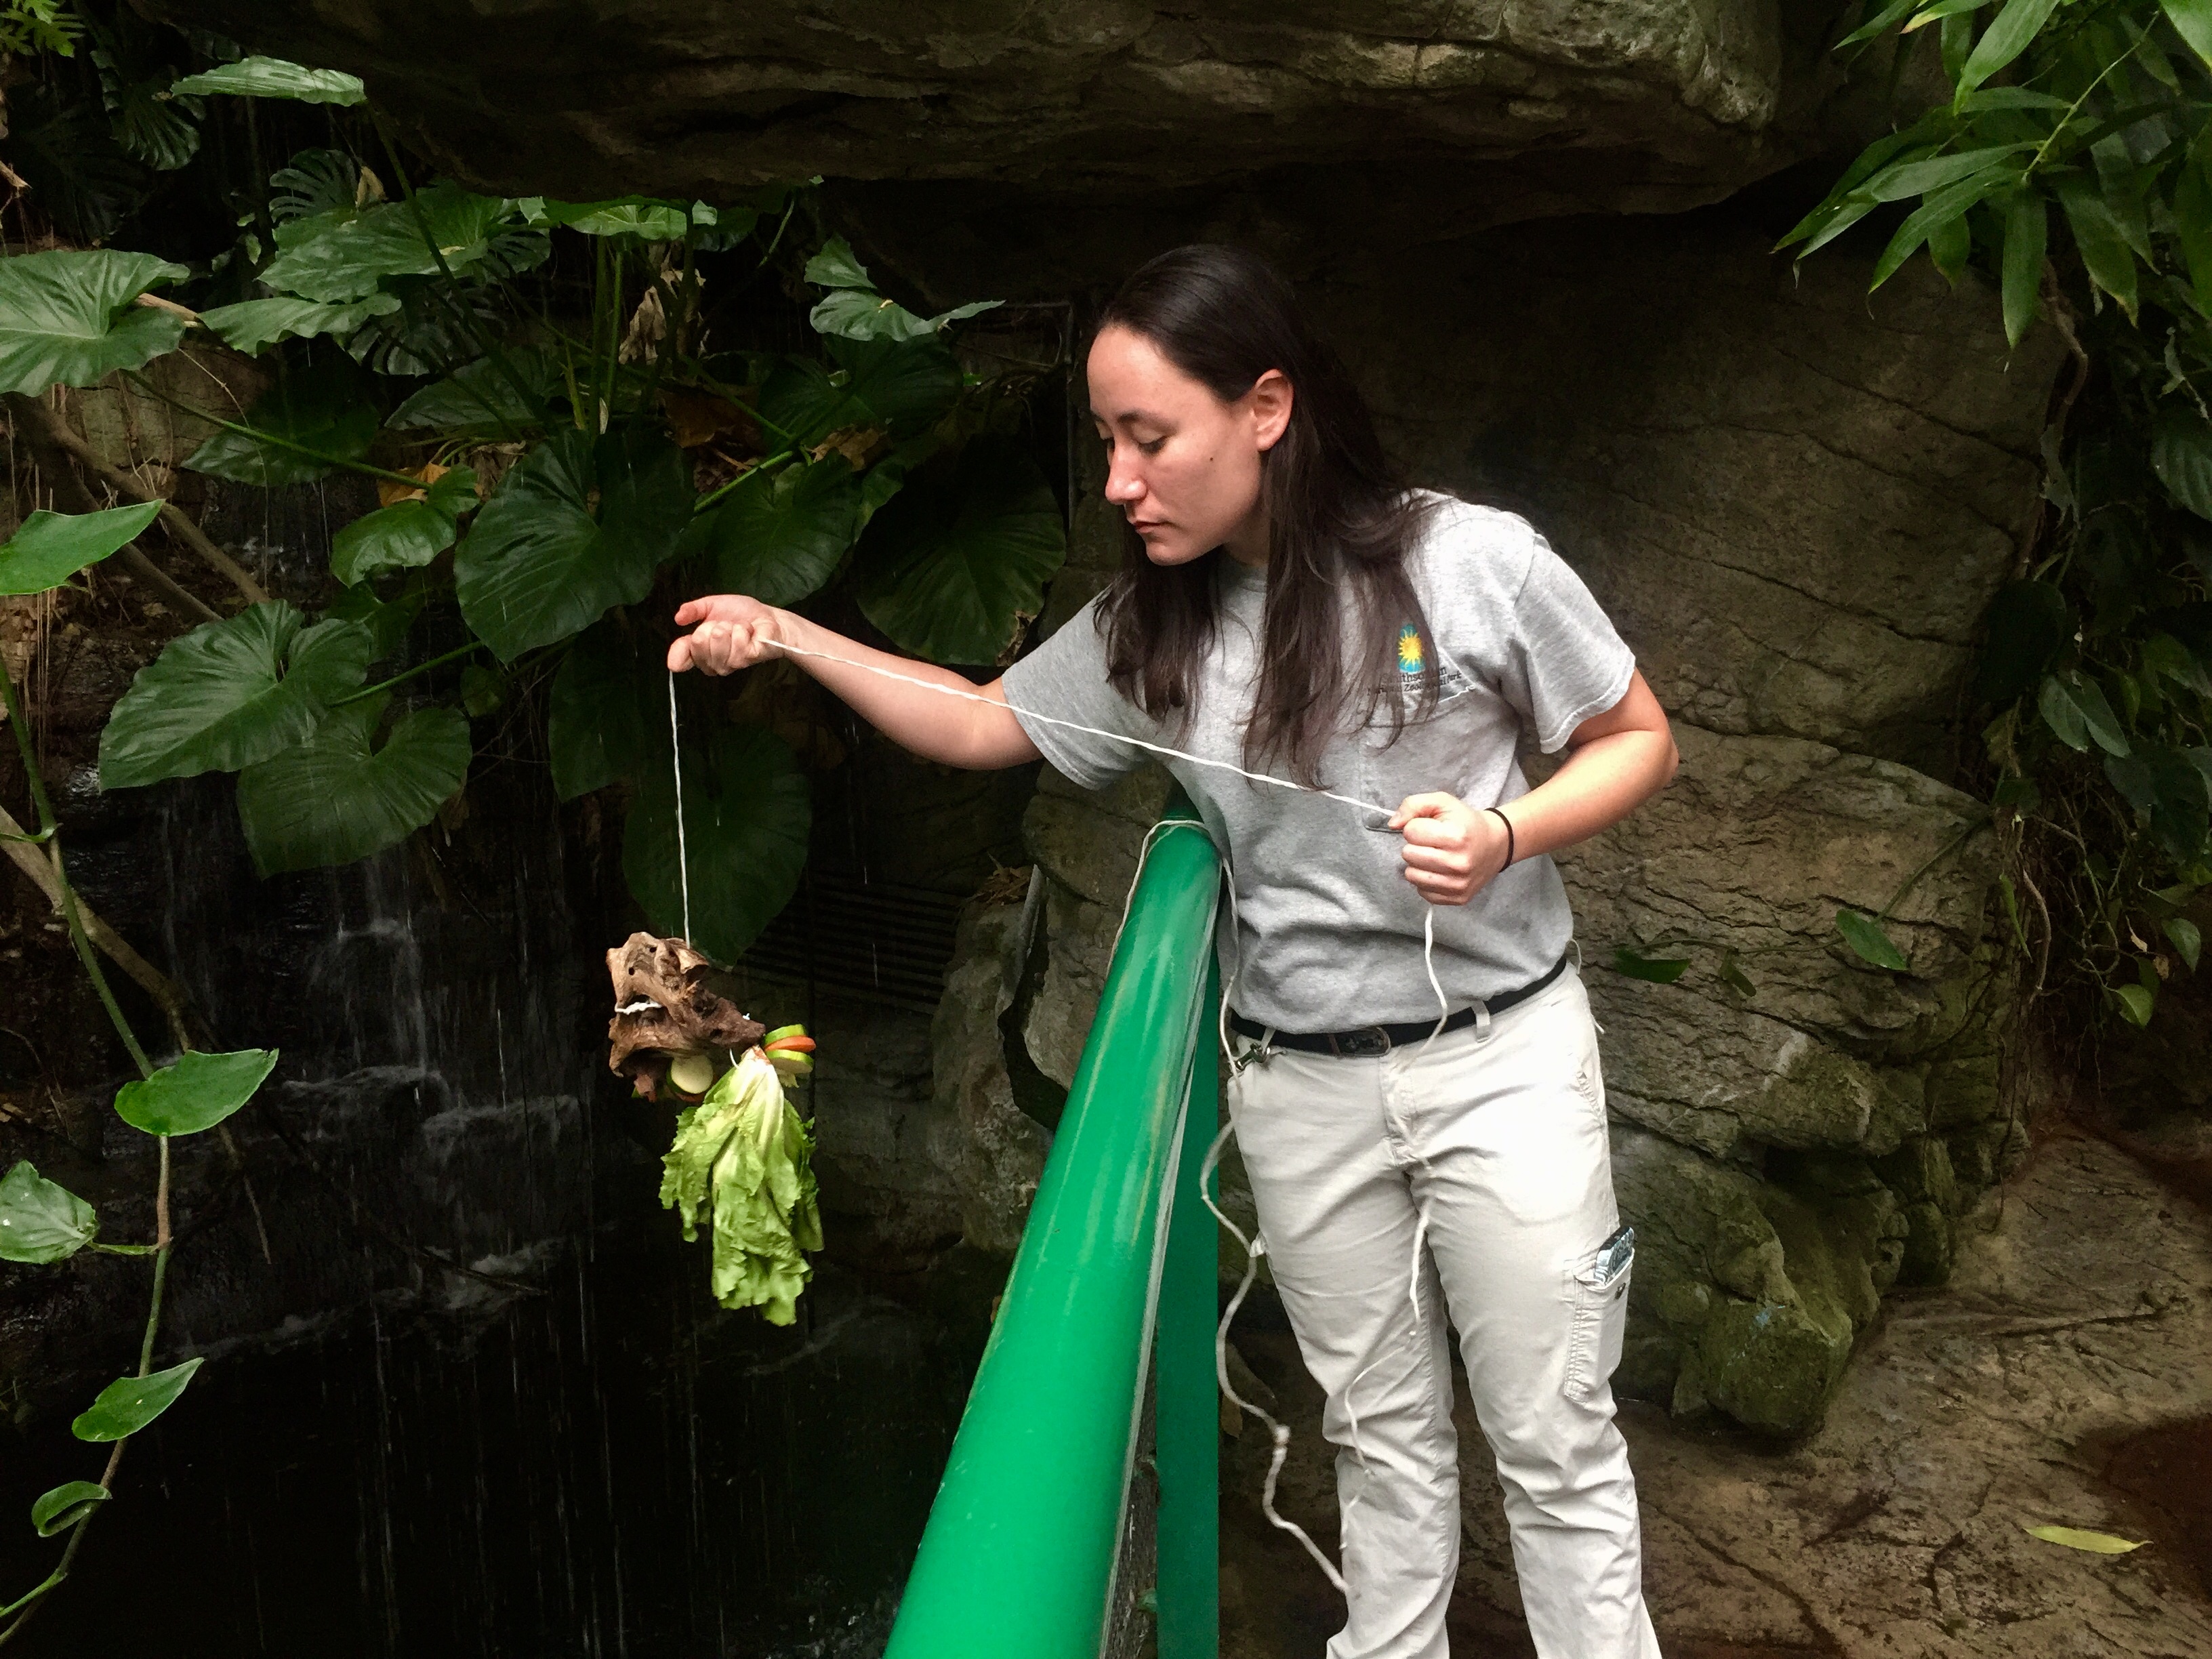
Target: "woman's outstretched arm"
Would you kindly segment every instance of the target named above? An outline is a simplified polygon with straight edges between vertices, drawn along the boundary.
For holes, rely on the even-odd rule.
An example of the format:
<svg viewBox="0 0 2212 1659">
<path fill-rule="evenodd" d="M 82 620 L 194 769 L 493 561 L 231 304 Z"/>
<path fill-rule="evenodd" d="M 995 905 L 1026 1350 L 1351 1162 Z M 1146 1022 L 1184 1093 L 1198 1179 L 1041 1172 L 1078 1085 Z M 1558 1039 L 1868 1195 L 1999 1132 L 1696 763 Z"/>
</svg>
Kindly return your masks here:
<svg viewBox="0 0 2212 1659">
<path fill-rule="evenodd" d="M 726 675 L 777 657 L 787 657 L 897 744 L 926 758 L 967 769 L 995 769 L 1039 759 L 1040 753 L 1006 705 L 1000 681 L 979 686 L 949 670 L 873 649 L 797 616 L 743 596 L 720 595 L 688 601 L 676 612 L 675 622 L 693 630 L 672 641 L 666 659 L 669 669 Z M 799 655 L 777 649 L 780 644 L 820 655 Z M 956 697 L 929 687 L 964 694 Z M 895 680 L 875 669 L 904 677 Z"/>
<path fill-rule="evenodd" d="M 1673 779 L 1679 758 L 1667 717 L 1638 672 L 1621 700 L 1612 708 L 1582 723 L 1570 737 L 1568 757 L 1546 782 L 1498 809 L 1511 821 L 1510 848 L 1515 860 L 1575 844 L 1618 821 Z M 1409 796 L 1391 820 L 1390 828 L 1403 830 L 1407 878 L 1432 903 L 1465 904 L 1504 868 L 1510 836 L 1497 814 L 1444 793 Z"/>
</svg>

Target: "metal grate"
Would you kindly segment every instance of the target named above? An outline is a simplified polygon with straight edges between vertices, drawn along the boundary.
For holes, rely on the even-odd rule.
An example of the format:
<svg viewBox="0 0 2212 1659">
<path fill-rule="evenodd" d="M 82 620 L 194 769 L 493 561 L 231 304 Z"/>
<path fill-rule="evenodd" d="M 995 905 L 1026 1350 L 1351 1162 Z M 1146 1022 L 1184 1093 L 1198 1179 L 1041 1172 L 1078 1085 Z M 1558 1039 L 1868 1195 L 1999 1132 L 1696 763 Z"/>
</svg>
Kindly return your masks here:
<svg viewBox="0 0 2212 1659">
<path fill-rule="evenodd" d="M 934 1011 L 943 995 L 945 971 L 952 957 L 964 896 L 868 881 L 860 871 L 811 866 L 799 892 L 744 955 L 742 965 L 756 974 L 813 983 L 833 993 L 927 1012 Z"/>
</svg>

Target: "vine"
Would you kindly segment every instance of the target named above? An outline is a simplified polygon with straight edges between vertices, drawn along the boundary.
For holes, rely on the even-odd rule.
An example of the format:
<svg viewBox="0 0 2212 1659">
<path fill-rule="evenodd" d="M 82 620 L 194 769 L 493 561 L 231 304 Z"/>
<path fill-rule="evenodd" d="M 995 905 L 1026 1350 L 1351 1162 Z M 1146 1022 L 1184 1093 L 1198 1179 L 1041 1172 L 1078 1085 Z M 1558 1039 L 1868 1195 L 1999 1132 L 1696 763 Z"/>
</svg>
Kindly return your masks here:
<svg viewBox="0 0 2212 1659">
<path fill-rule="evenodd" d="M 1866 7 L 1838 49 L 1859 57 L 1887 46 L 1893 77 L 1929 58 L 1950 97 L 1866 149 L 1781 245 L 1808 258 L 1863 219 L 1901 216 L 1875 262 L 1873 288 L 1923 252 L 1951 281 L 1974 266 L 1998 291 L 2008 340 L 2016 348 L 2039 317 L 2058 332 L 2072 363 L 2043 434 L 2045 495 L 2012 578 L 1995 594 L 1972 684 L 2004 869 L 1998 888 L 2008 935 L 2033 969 L 2028 1000 L 2063 986 L 2087 994 L 2081 1004 L 2141 1027 L 2173 973 L 2198 968 L 2203 944 L 2198 896 L 2212 884 L 2212 417 L 2204 392 L 2212 381 L 2212 0 L 1892 0 Z"/>
<path fill-rule="evenodd" d="M 114 1106 L 126 1123 L 156 1138 L 157 1153 L 154 1238 L 149 1245 L 118 1244 L 100 1239 L 93 1206 L 21 1160 L 0 1178 L 0 1261 L 52 1264 L 87 1249 L 110 1255 L 152 1256 L 152 1277 L 137 1370 L 109 1384 L 71 1425 L 77 1439 L 111 1447 L 98 1480 L 70 1481 L 43 1494 L 33 1505 L 32 1522 L 41 1537 L 69 1536 L 48 1577 L 0 1608 L 0 1648 L 9 1644 L 69 1576 L 99 1509 L 112 1496 L 129 1440 L 174 1402 L 202 1364 L 197 1358 L 156 1373 L 152 1368 L 172 1251 L 170 1138 L 216 1128 L 252 1097 L 276 1061 L 275 1051 L 198 1054 L 185 1041 L 174 1002 L 167 1005 L 182 1051 L 173 1063 L 156 1066 L 125 1014 L 106 974 L 64 863 L 61 832 L 12 675 L 0 661 L 0 701 L 21 759 L 38 827 L 34 835 L 17 838 L 40 847 L 51 873 L 49 884 L 74 949 L 140 1079 L 119 1091 Z M 0 594 L 46 592 L 123 546 L 153 519 L 157 508 L 142 505 L 85 515 L 35 513 L 0 552 Z"/>
</svg>

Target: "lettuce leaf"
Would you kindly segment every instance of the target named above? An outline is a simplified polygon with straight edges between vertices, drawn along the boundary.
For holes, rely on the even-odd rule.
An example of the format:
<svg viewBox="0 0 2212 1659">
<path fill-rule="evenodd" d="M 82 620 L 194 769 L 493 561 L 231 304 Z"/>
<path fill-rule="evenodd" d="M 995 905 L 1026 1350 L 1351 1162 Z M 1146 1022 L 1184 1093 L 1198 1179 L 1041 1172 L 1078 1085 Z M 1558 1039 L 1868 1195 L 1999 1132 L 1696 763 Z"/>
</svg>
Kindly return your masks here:
<svg viewBox="0 0 2212 1659">
<path fill-rule="evenodd" d="M 770 1323 L 789 1324 L 811 1272 L 804 1253 L 823 1248 L 816 1185 L 810 1163 L 814 1144 L 806 1125 L 785 1098 L 779 1074 L 757 1048 L 744 1054 L 696 1106 L 680 1113 L 675 1139 L 665 1158 L 660 1196 L 664 1206 L 678 1210 L 686 1241 L 695 1240 L 702 1224 L 712 1230 L 712 1291 L 724 1308 L 759 1307 Z"/>
</svg>

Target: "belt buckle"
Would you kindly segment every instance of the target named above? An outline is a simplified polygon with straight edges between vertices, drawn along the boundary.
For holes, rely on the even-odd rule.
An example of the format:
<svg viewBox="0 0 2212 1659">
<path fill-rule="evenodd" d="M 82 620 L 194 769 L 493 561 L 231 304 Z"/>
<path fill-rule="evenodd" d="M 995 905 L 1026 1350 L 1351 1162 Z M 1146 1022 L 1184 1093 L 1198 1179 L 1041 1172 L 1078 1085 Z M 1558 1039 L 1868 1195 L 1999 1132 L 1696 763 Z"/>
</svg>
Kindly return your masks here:
<svg viewBox="0 0 2212 1659">
<path fill-rule="evenodd" d="M 1338 1057 L 1354 1058 L 1380 1057 L 1387 1054 L 1394 1045 L 1389 1034 L 1380 1024 L 1334 1036 L 1331 1042 Z"/>
</svg>

